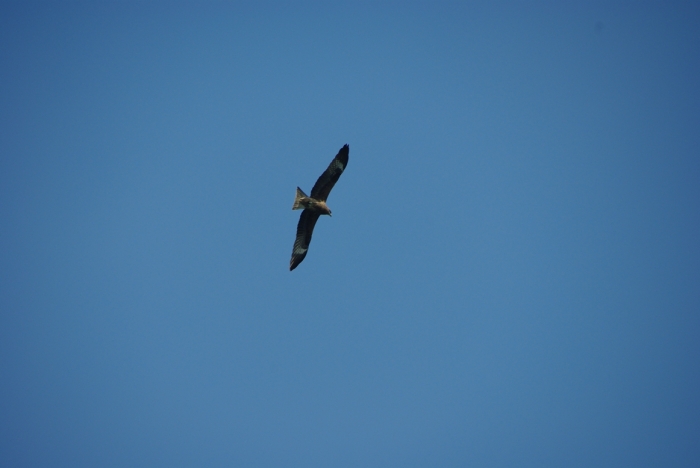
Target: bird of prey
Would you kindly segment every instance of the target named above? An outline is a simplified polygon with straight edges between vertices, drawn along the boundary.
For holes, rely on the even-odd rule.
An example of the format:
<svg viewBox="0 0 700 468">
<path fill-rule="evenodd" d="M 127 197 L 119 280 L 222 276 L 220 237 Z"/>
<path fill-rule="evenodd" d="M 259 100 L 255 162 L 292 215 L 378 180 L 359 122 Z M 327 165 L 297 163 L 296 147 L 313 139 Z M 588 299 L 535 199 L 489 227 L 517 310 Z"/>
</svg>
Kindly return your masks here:
<svg viewBox="0 0 700 468">
<path fill-rule="evenodd" d="M 326 204 L 327 197 L 348 164 L 349 147 L 346 143 L 339 151 L 323 174 L 319 177 L 308 196 L 298 187 L 292 210 L 303 209 L 298 224 L 296 237 L 290 262 L 290 271 L 295 269 L 304 259 L 307 253 L 315 225 L 320 215 L 331 215 L 331 211 Z"/>
</svg>

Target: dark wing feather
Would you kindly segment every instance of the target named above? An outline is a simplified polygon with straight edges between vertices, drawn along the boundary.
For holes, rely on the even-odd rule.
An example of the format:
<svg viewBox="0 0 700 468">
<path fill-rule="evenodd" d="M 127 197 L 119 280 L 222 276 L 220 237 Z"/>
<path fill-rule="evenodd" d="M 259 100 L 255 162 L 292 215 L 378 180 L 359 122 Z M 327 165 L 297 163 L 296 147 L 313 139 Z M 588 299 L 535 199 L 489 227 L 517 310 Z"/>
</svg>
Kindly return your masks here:
<svg viewBox="0 0 700 468">
<path fill-rule="evenodd" d="M 340 150 L 336 156 L 332 161 L 326 170 L 319 178 L 311 191 L 310 197 L 322 201 L 326 201 L 330 192 L 346 167 L 348 162 L 349 151 L 349 147 L 346 143 Z"/>
<path fill-rule="evenodd" d="M 290 271 L 296 268 L 304 259 L 307 253 L 315 225 L 320 215 L 316 212 L 306 209 L 302 211 L 298 224 L 296 237 L 290 262 Z"/>
</svg>

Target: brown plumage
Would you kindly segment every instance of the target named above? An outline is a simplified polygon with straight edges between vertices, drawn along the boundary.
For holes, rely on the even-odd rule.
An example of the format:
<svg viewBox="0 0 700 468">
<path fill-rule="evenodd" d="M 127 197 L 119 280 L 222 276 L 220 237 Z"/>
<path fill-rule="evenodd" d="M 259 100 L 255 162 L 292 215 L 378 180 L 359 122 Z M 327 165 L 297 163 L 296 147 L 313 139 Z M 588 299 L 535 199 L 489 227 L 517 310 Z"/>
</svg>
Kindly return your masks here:
<svg viewBox="0 0 700 468">
<path fill-rule="evenodd" d="M 318 179 L 308 197 L 298 186 L 294 203 L 292 210 L 303 209 L 299 221 L 290 264 L 290 271 L 296 268 L 304 259 L 307 253 L 315 225 L 320 215 L 331 215 L 331 211 L 326 204 L 327 197 L 347 165 L 349 153 L 349 147 L 346 143 L 339 151 L 326 170 Z"/>
</svg>

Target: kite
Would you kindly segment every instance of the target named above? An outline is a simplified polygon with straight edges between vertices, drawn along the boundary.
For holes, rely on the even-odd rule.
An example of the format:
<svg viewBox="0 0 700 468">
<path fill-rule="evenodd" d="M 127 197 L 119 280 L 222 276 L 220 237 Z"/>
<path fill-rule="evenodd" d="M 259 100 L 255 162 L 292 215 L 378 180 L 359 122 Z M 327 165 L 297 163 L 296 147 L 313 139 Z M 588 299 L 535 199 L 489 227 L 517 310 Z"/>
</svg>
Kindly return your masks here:
<svg viewBox="0 0 700 468">
<path fill-rule="evenodd" d="M 331 215 L 331 211 L 325 203 L 330 192 L 347 166 L 349 151 L 349 147 L 346 143 L 339 151 L 323 174 L 319 177 L 308 196 L 298 187 L 292 210 L 303 209 L 297 227 L 297 232 L 290 263 L 290 271 L 295 269 L 304 259 L 307 253 L 315 225 L 320 215 Z"/>
</svg>

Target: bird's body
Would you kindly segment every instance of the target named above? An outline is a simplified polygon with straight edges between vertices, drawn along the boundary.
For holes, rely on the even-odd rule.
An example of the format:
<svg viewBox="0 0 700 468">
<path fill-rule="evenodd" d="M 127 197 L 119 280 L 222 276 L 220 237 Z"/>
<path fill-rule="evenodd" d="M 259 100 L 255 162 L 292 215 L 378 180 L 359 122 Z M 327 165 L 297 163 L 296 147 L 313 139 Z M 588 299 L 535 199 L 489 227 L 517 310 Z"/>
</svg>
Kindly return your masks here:
<svg viewBox="0 0 700 468">
<path fill-rule="evenodd" d="M 313 198 L 309 197 L 297 186 L 297 193 L 295 201 L 292 209 L 295 210 L 300 209 L 304 209 L 319 213 L 320 214 L 326 214 L 331 215 L 330 210 L 325 202 L 326 201 L 317 200 Z"/>
<path fill-rule="evenodd" d="M 326 204 L 327 197 L 347 165 L 349 153 L 349 147 L 346 143 L 341 149 L 325 171 L 319 178 L 308 197 L 298 186 L 292 210 L 303 209 L 297 228 L 297 232 L 290 264 L 290 271 L 296 268 L 306 256 L 315 225 L 320 215 L 331 215 L 331 211 Z"/>
</svg>

